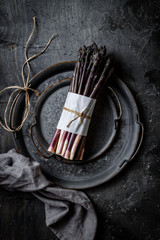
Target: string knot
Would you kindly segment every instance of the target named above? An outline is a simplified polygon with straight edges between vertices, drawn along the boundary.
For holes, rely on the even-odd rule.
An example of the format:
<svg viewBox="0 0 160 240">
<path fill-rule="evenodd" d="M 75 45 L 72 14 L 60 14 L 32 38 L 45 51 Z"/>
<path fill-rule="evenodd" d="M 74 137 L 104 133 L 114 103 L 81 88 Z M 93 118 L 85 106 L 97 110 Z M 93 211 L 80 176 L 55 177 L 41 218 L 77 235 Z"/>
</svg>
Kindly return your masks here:
<svg viewBox="0 0 160 240">
<path fill-rule="evenodd" d="M 29 90 L 28 86 L 25 86 L 21 88 L 25 91 L 28 91 Z"/>
<path fill-rule="evenodd" d="M 7 87 L 0 91 L 0 94 L 9 89 L 14 89 L 14 90 L 10 95 L 8 100 L 7 105 L 4 112 L 4 125 L 0 120 L 0 125 L 6 130 L 10 132 L 15 132 L 20 130 L 24 124 L 30 112 L 30 108 L 29 91 L 30 91 L 34 92 L 39 98 L 39 92 L 29 86 L 32 86 L 29 84 L 30 80 L 30 66 L 29 62 L 43 53 L 47 49 L 50 44 L 52 40 L 55 36 L 55 34 L 52 35 L 47 44 L 41 51 L 28 58 L 27 49 L 28 49 L 28 45 L 34 33 L 36 26 L 36 19 L 35 17 L 33 18 L 34 24 L 34 25 L 31 33 L 29 37 L 25 46 L 25 62 L 22 67 L 22 71 L 21 75 L 22 75 L 23 86 L 11 86 Z M 9 124 L 7 123 L 12 121 L 11 120 L 12 111 L 16 104 L 22 92 L 24 92 L 25 96 L 25 110 L 23 116 L 23 118 L 19 126 L 15 128 L 8 125 Z M 26 81 L 25 82 L 25 77 L 24 70 L 26 65 L 27 65 L 28 71 L 26 79 Z M 12 99 L 13 99 L 12 106 L 11 104 L 9 115 L 9 122 L 7 118 L 8 114 L 7 116 L 9 106 Z M 17 93 L 17 94 L 14 98 L 15 93 Z"/>
<path fill-rule="evenodd" d="M 71 123 L 75 121 L 76 119 L 80 118 L 80 120 L 79 124 L 82 124 L 82 122 L 84 118 L 89 119 L 91 119 L 91 117 L 85 114 L 85 112 L 87 109 L 86 107 L 83 111 L 82 109 L 82 112 L 78 112 L 68 108 L 64 107 L 62 108 L 65 110 L 71 112 L 77 115 L 77 116 L 70 121 L 67 125 L 67 127 L 69 127 Z"/>
</svg>

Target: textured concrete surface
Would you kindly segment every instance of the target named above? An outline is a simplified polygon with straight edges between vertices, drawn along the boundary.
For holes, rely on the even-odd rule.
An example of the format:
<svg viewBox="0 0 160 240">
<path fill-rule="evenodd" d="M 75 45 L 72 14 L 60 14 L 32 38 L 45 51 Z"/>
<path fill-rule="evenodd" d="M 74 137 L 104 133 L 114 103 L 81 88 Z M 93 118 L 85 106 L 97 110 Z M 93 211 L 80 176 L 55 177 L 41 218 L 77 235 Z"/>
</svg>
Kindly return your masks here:
<svg viewBox="0 0 160 240">
<path fill-rule="evenodd" d="M 94 203 L 99 222 L 96 240 L 160 240 L 160 196 L 159 192 L 160 180 L 160 161 L 159 157 L 160 145 L 160 124 L 159 117 L 160 111 L 159 102 L 160 86 L 159 82 L 160 76 L 160 53 L 159 49 L 160 29 L 160 1 L 147 1 L 94 0 L 68 0 L 46 0 L 42 1 L 38 0 L 0 0 L 0 52 L 1 56 L 0 67 L 0 88 L 11 85 L 22 84 L 20 73 L 24 58 L 24 47 L 33 25 L 32 17 L 36 15 L 38 22 L 38 28 L 29 49 L 29 56 L 42 49 L 52 34 L 56 32 L 58 36 L 52 43 L 46 53 L 32 62 L 32 75 L 55 63 L 76 58 L 77 49 L 84 44 L 89 45 L 94 41 L 99 45 L 106 45 L 109 52 L 114 54 L 116 61 L 116 71 L 125 81 L 134 95 L 139 107 L 141 118 L 145 128 L 144 140 L 141 148 L 134 161 L 129 164 L 122 173 L 108 183 L 85 191 Z M 44 218 L 44 212 L 42 204 L 29 194 L 7 192 L 1 189 L 0 193 L 0 240 L 17 240 L 22 239 L 31 240 L 58 239 L 45 227 Z M 0 152 L 5 152 L 14 146 L 11 135 L 0 128 Z M 0 105 L 2 110 L 7 100 L 7 93 L 5 97 L 0 97 Z"/>
</svg>

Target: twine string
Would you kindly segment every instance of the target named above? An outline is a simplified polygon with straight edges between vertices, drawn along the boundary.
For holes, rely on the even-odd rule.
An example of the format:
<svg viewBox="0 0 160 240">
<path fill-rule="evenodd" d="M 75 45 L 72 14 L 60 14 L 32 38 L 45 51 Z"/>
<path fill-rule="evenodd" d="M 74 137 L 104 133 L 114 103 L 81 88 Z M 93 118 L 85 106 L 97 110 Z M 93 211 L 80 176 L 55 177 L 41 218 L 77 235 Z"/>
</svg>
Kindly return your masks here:
<svg viewBox="0 0 160 240">
<path fill-rule="evenodd" d="M 80 118 L 80 124 L 82 124 L 82 121 L 85 117 L 87 119 L 91 119 L 91 117 L 85 114 L 85 112 L 87 109 L 86 107 L 83 111 L 82 109 L 82 112 L 78 112 L 68 108 L 64 107 L 62 108 L 67 111 L 68 111 L 77 115 L 75 118 L 74 118 L 68 123 L 66 127 L 69 127 L 72 122 L 79 118 Z"/>
<path fill-rule="evenodd" d="M 36 25 L 36 19 L 37 18 L 33 17 L 34 25 L 31 33 L 26 43 L 25 48 L 25 61 L 23 65 L 22 64 L 21 77 L 22 75 L 23 86 L 10 86 L 5 88 L 0 91 L 0 94 L 5 92 L 7 90 L 12 89 L 13 91 L 10 95 L 8 100 L 7 103 L 6 107 L 4 111 L 4 125 L 0 120 L 0 125 L 6 130 L 9 132 L 16 132 L 20 130 L 23 126 L 30 112 L 30 102 L 29 91 L 30 91 L 34 92 L 39 98 L 39 94 L 38 91 L 34 89 L 29 86 L 30 76 L 30 66 L 29 62 L 40 55 L 45 52 L 48 47 L 55 36 L 55 34 L 53 34 L 44 48 L 39 52 L 35 54 L 28 58 L 28 52 L 27 54 L 28 46 L 35 31 Z M 12 100 L 17 91 L 19 96 L 23 91 L 25 94 L 25 109 L 22 120 L 19 126 L 14 129 L 9 126 L 8 123 L 7 114 L 9 109 L 10 103 Z M 24 73 L 25 67 L 27 64 L 27 69 L 28 71 L 26 81 L 25 80 L 25 75 Z M 17 94 L 13 101 L 14 104 L 17 100 Z"/>
</svg>

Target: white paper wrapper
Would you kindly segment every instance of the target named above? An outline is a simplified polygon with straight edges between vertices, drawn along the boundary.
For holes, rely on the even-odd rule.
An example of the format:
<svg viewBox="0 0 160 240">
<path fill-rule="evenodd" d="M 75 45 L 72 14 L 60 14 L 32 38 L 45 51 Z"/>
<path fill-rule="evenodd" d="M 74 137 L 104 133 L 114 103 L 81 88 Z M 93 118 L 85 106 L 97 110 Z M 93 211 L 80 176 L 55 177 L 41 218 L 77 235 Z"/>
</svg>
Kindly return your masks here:
<svg viewBox="0 0 160 240">
<path fill-rule="evenodd" d="M 82 116 L 82 122 L 80 125 L 80 117 L 79 117 L 74 121 L 72 121 L 76 116 L 77 118 L 77 115 L 76 114 L 63 109 L 62 113 L 57 126 L 57 129 L 59 129 L 73 133 L 80 135 L 87 136 L 87 134 L 89 126 L 91 119 L 83 118 Z M 84 113 L 88 116 L 91 117 L 96 103 L 96 99 L 77 94 L 76 93 L 68 92 L 64 107 L 77 112 L 80 113 L 85 109 L 86 109 Z M 67 128 L 67 126 L 70 122 L 71 120 L 72 122 Z"/>
</svg>

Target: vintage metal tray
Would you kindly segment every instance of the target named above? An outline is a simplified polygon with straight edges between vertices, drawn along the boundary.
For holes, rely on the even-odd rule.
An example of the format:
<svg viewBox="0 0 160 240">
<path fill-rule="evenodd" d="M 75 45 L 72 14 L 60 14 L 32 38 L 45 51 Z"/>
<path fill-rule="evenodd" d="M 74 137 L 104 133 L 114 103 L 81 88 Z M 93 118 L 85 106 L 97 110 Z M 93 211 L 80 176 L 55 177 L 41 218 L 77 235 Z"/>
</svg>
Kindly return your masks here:
<svg viewBox="0 0 160 240">
<path fill-rule="evenodd" d="M 126 85 L 123 81 L 116 77 L 111 80 L 108 88 L 104 89 L 97 103 L 89 131 L 86 145 L 85 160 L 76 162 L 67 161 L 47 152 L 47 149 L 57 125 L 67 93 L 75 62 L 65 62 L 49 67 L 35 76 L 31 81 L 31 86 L 41 93 L 41 97 L 37 100 L 33 93 L 30 97 L 31 105 L 33 106 L 32 113 L 26 122 L 22 130 L 14 135 L 15 143 L 18 150 L 22 153 L 41 163 L 42 171 L 56 184 L 67 188 L 82 189 L 96 186 L 109 180 L 121 171 L 129 161 L 133 159 L 141 144 L 143 136 L 143 125 L 140 123 L 138 110 L 134 98 Z M 23 113 L 24 109 L 23 102 L 25 98 L 22 97 L 14 110 L 14 125 L 18 124 Z M 117 102 L 113 101 L 113 92 Z M 116 108 L 118 102 L 119 107 L 118 114 Z M 109 89 L 113 91 L 110 97 Z"/>
</svg>

